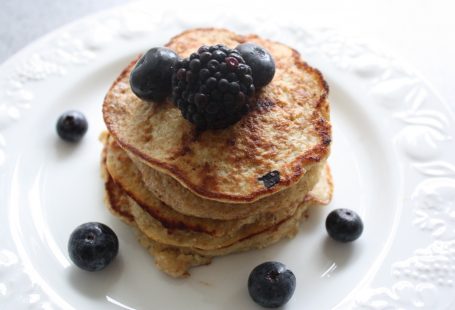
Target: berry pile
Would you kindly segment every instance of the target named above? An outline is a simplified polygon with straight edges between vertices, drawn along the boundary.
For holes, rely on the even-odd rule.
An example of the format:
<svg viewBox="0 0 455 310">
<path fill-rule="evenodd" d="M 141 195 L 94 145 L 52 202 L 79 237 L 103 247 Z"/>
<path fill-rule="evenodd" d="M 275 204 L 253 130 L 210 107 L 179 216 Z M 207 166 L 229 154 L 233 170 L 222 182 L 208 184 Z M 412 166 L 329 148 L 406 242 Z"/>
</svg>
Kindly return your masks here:
<svg viewBox="0 0 455 310">
<path fill-rule="evenodd" d="M 251 99 L 254 95 L 256 90 L 270 83 L 275 73 L 275 63 L 269 52 L 260 46 L 253 43 L 241 43 L 235 49 L 231 49 L 221 44 L 201 47 L 187 58 L 181 59 L 171 50 L 159 47 L 150 49 L 137 63 L 130 76 L 130 83 L 132 91 L 140 98 L 147 101 L 163 101 L 172 91 L 172 99 L 174 103 L 181 111 L 183 117 L 194 124 L 198 130 L 215 129 L 225 128 L 235 123 L 248 112 Z"/>
<path fill-rule="evenodd" d="M 172 96 L 174 102 L 182 112 L 183 117 L 196 125 L 199 130 L 225 128 L 239 120 L 249 109 L 249 99 L 255 92 L 251 69 L 236 50 L 230 49 L 223 45 L 202 46 L 188 58 L 183 59 L 176 63 L 175 70 L 172 80 L 173 91 Z"/>
</svg>

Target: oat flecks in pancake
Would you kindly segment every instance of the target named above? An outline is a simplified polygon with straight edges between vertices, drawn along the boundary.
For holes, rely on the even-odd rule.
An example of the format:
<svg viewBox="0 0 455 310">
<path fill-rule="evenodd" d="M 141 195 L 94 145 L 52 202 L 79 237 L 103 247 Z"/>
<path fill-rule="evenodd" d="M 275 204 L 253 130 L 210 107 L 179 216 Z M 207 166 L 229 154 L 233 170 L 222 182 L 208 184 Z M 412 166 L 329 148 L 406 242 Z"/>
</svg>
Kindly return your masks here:
<svg viewBox="0 0 455 310">
<path fill-rule="evenodd" d="M 104 100 L 103 113 L 106 124 L 110 132 L 121 145 L 151 167 L 171 176 L 192 192 L 204 198 L 218 201 L 243 203 L 257 200 L 282 190 L 301 180 L 313 165 L 325 161 L 329 153 L 331 137 L 331 129 L 327 99 L 328 88 L 320 73 L 303 62 L 296 51 L 284 45 L 254 36 L 240 36 L 226 30 L 218 29 L 193 29 L 173 38 L 167 46 L 173 49 L 182 56 L 186 56 L 203 44 L 221 43 L 231 47 L 246 41 L 252 41 L 263 46 L 270 51 L 276 61 L 276 72 L 274 80 L 259 92 L 250 112 L 239 122 L 224 130 L 196 132 L 193 126 L 182 117 L 179 110 L 170 102 L 159 104 L 151 104 L 140 100 L 131 92 L 128 82 L 128 76 L 134 64 L 128 67 L 114 84 Z M 281 180 L 273 186 L 268 188 L 257 179 L 271 171 L 279 171 Z"/>
</svg>

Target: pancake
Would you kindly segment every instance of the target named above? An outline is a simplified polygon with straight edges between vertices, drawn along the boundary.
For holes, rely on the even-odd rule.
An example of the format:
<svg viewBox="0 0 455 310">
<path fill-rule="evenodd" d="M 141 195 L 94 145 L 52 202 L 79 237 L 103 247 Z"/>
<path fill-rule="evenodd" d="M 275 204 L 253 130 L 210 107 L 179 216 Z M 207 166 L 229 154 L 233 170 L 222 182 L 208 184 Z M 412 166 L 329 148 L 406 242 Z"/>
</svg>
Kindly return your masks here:
<svg viewBox="0 0 455 310">
<path fill-rule="evenodd" d="M 197 218 L 183 215 L 170 208 L 146 191 L 134 166 L 112 139 L 108 139 L 105 152 L 105 168 L 107 176 L 107 187 L 108 197 L 121 201 L 122 210 L 126 208 L 133 216 L 136 223 L 142 231 L 147 231 L 158 242 L 184 247 L 196 247 L 203 250 L 221 248 L 234 243 L 249 236 L 266 230 L 295 215 L 299 207 L 303 206 L 305 201 L 290 208 L 261 214 L 257 216 L 253 216 L 240 220 L 230 220 L 226 221 Z M 124 169 L 114 178 L 107 164 L 112 157 L 112 153 L 117 154 L 119 165 Z M 330 187 L 321 183 L 330 181 L 330 172 L 327 166 L 315 189 Z M 328 202 L 331 196 L 327 196 L 324 202 Z M 121 180 L 115 179 L 120 176 Z M 143 196 L 138 199 L 138 195 Z"/>
<path fill-rule="evenodd" d="M 304 202 L 299 206 L 294 214 L 268 227 L 224 244 L 219 239 L 214 248 L 202 248 L 192 245 L 197 234 L 204 235 L 203 233 L 192 233 L 180 228 L 170 229 L 160 226 L 159 220 L 154 218 L 124 192 L 113 180 L 103 165 L 106 194 L 106 202 L 112 213 L 127 223 L 137 228 L 138 237 L 140 242 L 152 255 L 155 259 L 155 263 L 159 269 L 174 277 L 181 277 L 189 275 L 188 271 L 191 267 L 210 263 L 213 257 L 256 248 L 263 248 L 286 237 L 293 237 L 297 232 L 303 214 L 309 206 L 330 202 L 333 186 L 328 167 L 324 169 L 324 173 L 315 187 L 307 196 Z"/>
<path fill-rule="evenodd" d="M 202 232 L 215 237 L 219 237 L 231 234 L 245 225 L 260 222 L 264 225 L 278 221 L 294 213 L 298 203 L 289 206 L 285 205 L 279 210 L 272 212 L 266 212 L 258 214 L 254 214 L 245 218 L 230 220 L 224 220 L 205 218 L 190 216 L 180 213 L 164 203 L 145 187 L 139 171 L 127 155 L 111 137 L 106 140 L 105 151 L 106 157 L 105 161 L 106 169 L 110 177 L 115 184 L 148 213 L 159 220 L 163 226 L 170 229 L 183 227 L 187 230 L 198 232 Z M 213 203 L 217 202 L 209 201 Z"/>
<path fill-rule="evenodd" d="M 134 155 L 128 154 L 141 173 L 143 181 L 148 189 L 156 195 L 161 200 L 179 212 L 192 216 L 227 220 L 238 219 L 266 212 L 275 212 L 289 208 L 296 204 L 302 202 L 306 194 L 314 187 L 325 164 L 325 160 L 311 167 L 303 178 L 297 183 L 281 191 L 253 202 L 247 203 L 230 203 L 204 199 L 190 191 L 173 178 L 147 166 L 140 161 Z"/>
<path fill-rule="evenodd" d="M 248 239 L 252 236 L 274 229 L 277 226 L 290 221 L 294 221 L 300 217 L 310 204 L 315 204 L 321 200 L 310 194 L 306 200 L 294 208 L 292 213 L 288 215 L 279 217 L 269 214 L 269 219 L 265 221 L 259 221 L 243 225 L 232 231 L 228 234 L 218 237 L 205 233 L 183 228 L 168 229 L 161 224 L 160 220 L 154 217 L 142 206 L 138 204 L 132 199 L 129 200 L 130 211 L 134 218 L 136 224 L 143 233 L 155 241 L 169 245 L 181 247 L 190 248 L 196 253 L 208 255 L 224 255 L 226 254 L 224 249 L 233 247 L 233 245 Z M 323 187 L 323 191 L 330 192 L 329 179 L 330 175 L 324 175 L 320 182 L 319 187 Z M 330 195 L 324 192 L 324 195 Z"/>
<path fill-rule="evenodd" d="M 157 172 L 141 163 L 132 160 L 133 156 L 125 152 L 111 136 L 107 142 L 107 154 L 106 163 L 107 169 L 112 177 L 131 196 L 141 205 L 156 205 L 155 212 L 159 212 L 163 216 L 171 217 L 177 225 L 184 215 L 188 215 L 194 217 L 193 226 L 210 225 L 209 230 L 218 231 L 224 227 L 219 225 L 220 221 L 210 221 L 194 218 L 195 217 L 230 220 L 236 225 L 261 220 L 259 216 L 267 211 L 277 213 L 290 212 L 303 201 L 309 189 L 314 187 L 319 177 L 322 164 L 315 165 L 303 180 L 291 187 L 275 194 L 255 202 L 247 204 L 238 204 L 217 202 L 212 200 L 205 200 L 189 191 L 172 178 L 164 174 Z M 168 206 L 163 208 L 161 201 Z M 182 220 L 189 222 L 187 218 Z M 228 230 L 233 230 L 231 226 Z"/>
<path fill-rule="evenodd" d="M 169 101 L 158 104 L 145 102 L 136 97 L 130 89 L 128 79 L 134 63 L 127 67 L 116 80 L 106 96 L 103 105 L 103 116 L 108 129 L 119 145 L 133 155 L 140 163 L 172 178 L 193 194 L 207 200 L 240 204 L 251 203 L 284 190 L 307 178 L 316 166 L 322 166 L 329 154 L 331 138 L 331 127 L 329 117 L 328 88 L 321 74 L 303 61 L 298 52 L 282 44 L 263 39 L 255 35 L 242 36 L 223 29 L 192 29 L 173 38 L 166 46 L 174 50 L 182 57 L 187 56 L 201 45 L 224 44 L 232 48 L 240 43 L 251 41 L 263 46 L 273 55 L 276 65 L 276 73 L 272 82 L 256 93 L 250 112 L 237 123 L 223 130 L 196 131 L 193 125 L 185 120 L 178 109 Z M 208 211 L 189 213 L 192 208 L 170 201 L 168 192 L 161 191 L 162 198 L 180 212 L 196 216 L 203 216 Z M 279 181 L 272 186 L 266 186 L 263 177 L 274 171 L 279 171 Z M 208 217 L 224 219 L 223 212 L 211 207 L 212 213 Z M 302 197 L 313 187 L 309 183 Z M 239 217 L 247 217 L 250 209 Z M 239 218 L 235 211 L 231 218 Z M 156 188 L 152 181 L 149 188 Z"/>
</svg>

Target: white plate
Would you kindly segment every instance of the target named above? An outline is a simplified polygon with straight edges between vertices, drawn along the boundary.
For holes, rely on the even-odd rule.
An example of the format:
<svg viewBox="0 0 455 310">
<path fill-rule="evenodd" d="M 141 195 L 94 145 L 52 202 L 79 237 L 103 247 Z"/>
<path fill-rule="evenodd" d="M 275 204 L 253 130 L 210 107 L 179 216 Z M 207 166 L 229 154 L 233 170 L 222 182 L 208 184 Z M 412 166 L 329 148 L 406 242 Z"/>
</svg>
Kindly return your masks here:
<svg viewBox="0 0 455 310">
<path fill-rule="evenodd" d="M 250 270 L 263 261 L 278 260 L 288 265 L 297 276 L 297 289 L 286 309 L 326 309 L 330 308 L 379 309 L 441 309 L 454 307 L 453 290 L 455 278 L 455 166 L 450 156 L 454 151 L 454 117 L 438 96 L 420 77 L 388 55 L 326 29 L 308 29 L 288 18 L 252 18 L 248 12 L 233 14 L 223 11 L 201 14 L 197 12 L 158 10 L 149 5 L 130 4 L 124 7 L 86 18 L 56 31 L 23 50 L 0 67 L 0 192 L 0 309 L 45 308 L 106 309 L 119 307 L 141 309 L 259 309 L 248 297 L 246 282 Z M 254 33 L 289 44 L 299 50 L 308 62 L 322 71 L 330 86 L 334 138 L 331 162 L 335 181 L 335 196 L 330 206 L 312 210 L 297 237 L 265 249 L 215 259 L 211 265 L 193 269 L 191 278 L 175 281 L 156 270 L 150 257 L 136 241 L 132 231 L 109 213 L 103 206 L 103 186 L 99 173 L 99 155 L 101 147 L 97 137 L 103 129 L 101 105 L 104 94 L 122 68 L 139 53 L 153 46 L 160 46 L 179 31 L 196 26 L 225 26 L 242 33 Z M 66 248 L 69 234 L 77 225 L 89 221 L 101 221 L 112 227 L 120 238 L 120 255 L 104 272 L 88 273 L 75 268 L 69 260 Z M 324 226 L 325 217 L 330 210 L 341 207 L 352 208 L 360 213 L 365 223 L 364 235 L 353 244 L 338 244 L 327 238 Z M 59 115 L 67 109 L 79 109 L 88 117 L 89 131 L 80 144 L 72 146 L 58 140 L 54 126 Z"/>
</svg>

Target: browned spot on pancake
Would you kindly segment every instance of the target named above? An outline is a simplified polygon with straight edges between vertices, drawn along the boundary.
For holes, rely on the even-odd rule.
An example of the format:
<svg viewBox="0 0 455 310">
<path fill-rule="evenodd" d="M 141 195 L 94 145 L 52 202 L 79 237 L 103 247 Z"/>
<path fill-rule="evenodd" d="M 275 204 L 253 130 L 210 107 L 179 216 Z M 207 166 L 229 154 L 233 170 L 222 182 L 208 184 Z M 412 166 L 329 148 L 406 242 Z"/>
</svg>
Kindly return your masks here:
<svg viewBox="0 0 455 310">
<path fill-rule="evenodd" d="M 229 145 L 232 149 L 229 153 L 229 161 L 233 163 L 237 166 L 241 166 L 243 162 L 256 161 L 259 166 L 260 162 L 256 157 L 257 150 L 258 146 L 261 142 L 261 137 L 257 130 L 257 126 L 254 122 L 254 119 L 247 115 L 241 121 L 240 125 L 241 129 L 237 137 L 229 137 L 226 143 L 229 143 Z"/>
<path fill-rule="evenodd" d="M 107 195 L 111 206 L 115 211 L 116 212 L 122 216 L 128 219 L 128 221 L 134 221 L 134 217 L 128 212 L 124 211 L 120 205 L 118 199 L 113 198 L 115 197 L 119 197 L 120 195 L 118 186 L 115 183 L 113 179 L 109 175 L 108 179 L 105 184 L 105 187 L 109 195 Z"/>
<path fill-rule="evenodd" d="M 201 182 L 200 183 L 202 187 L 208 189 L 208 188 L 216 190 L 218 186 L 218 178 L 213 175 L 213 168 L 210 164 L 206 162 L 200 171 Z"/>
<path fill-rule="evenodd" d="M 252 106 L 252 110 L 254 111 L 258 111 L 260 113 L 265 113 L 270 110 L 275 106 L 275 102 L 269 98 L 265 97 L 259 97 Z"/>
<path fill-rule="evenodd" d="M 190 146 L 195 142 L 196 142 L 199 136 L 199 133 L 195 130 L 194 129 L 188 132 L 185 132 L 182 134 L 180 146 L 174 151 L 172 155 L 168 157 L 170 160 L 174 160 L 180 157 L 182 157 L 186 155 L 191 154 L 192 151 Z"/>
<path fill-rule="evenodd" d="M 232 137 L 228 138 L 226 141 L 226 145 L 230 147 L 231 147 L 235 146 L 236 142 L 236 139 Z"/>
<path fill-rule="evenodd" d="M 320 154 L 311 154 L 306 158 L 310 161 L 319 162 L 321 159 L 322 158 L 318 155 Z"/>
<path fill-rule="evenodd" d="M 188 145 L 184 145 L 176 151 L 173 155 L 174 156 L 169 157 L 169 159 L 175 159 L 179 157 L 182 157 L 186 155 L 191 153 L 191 149 Z"/>
<path fill-rule="evenodd" d="M 298 164 L 294 166 L 293 172 L 293 176 L 296 177 L 297 177 L 303 174 L 302 168 L 300 164 Z"/>
<path fill-rule="evenodd" d="M 271 159 L 275 158 L 276 150 L 275 146 L 274 145 L 270 145 L 270 148 L 266 150 L 266 151 L 261 154 L 263 155 L 261 155 L 263 159 Z"/>
<path fill-rule="evenodd" d="M 243 158 L 250 160 L 258 165 L 263 164 L 263 161 L 259 158 L 261 154 L 257 153 L 263 150 L 273 148 L 273 144 L 267 141 L 265 141 L 263 136 L 260 131 L 260 126 L 257 125 L 258 119 L 247 114 L 243 121 L 242 127 L 242 131 L 246 131 L 244 135 L 239 138 L 239 146 L 237 149 L 244 155 L 239 158 L 245 157 Z"/>
<path fill-rule="evenodd" d="M 130 159 L 126 156 L 126 153 L 121 153 L 121 155 L 119 156 L 117 156 L 118 161 L 122 163 L 123 164 L 128 164 L 130 163 Z M 111 145 L 118 145 L 114 142 L 113 141 Z"/>
<path fill-rule="evenodd" d="M 316 123 L 316 128 L 320 135 L 322 142 L 324 146 L 329 146 L 331 142 L 331 127 L 329 123 L 324 119 L 323 118 L 319 118 Z"/>
<path fill-rule="evenodd" d="M 330 136 L 328 135 L 324 135 L 323 138 L 323 144 L 327 146 L 330 145 L 331 141 L 332 141 Z"/>
<path fill-rule="evenodd" d="M 239 136 L 245 134 L 249 134 L 245 136 L 245 138 L 249 138 L 251 134 L 258 134 L 258 129 L 259 129 L 256 123 L 257 119 L 256 118 L 252 116 L 252 113 L 248 113 L 250 114 L 245 115 L 241 121 L 241 126 L 242 130 L 239 132 Z M 255 136 L 251 136 L 252 140 L 253 139 L 257 138 L 257 135 Z"/>
<path fill-rule="evenodd" d="M 152 142 L 154 136 L 147 134 L 152 131 L 153 127 L 154 126 L 150 123 L 148 122 L 144 124 L 143 128 L 144 128 L 142 132 L 137 135 L 140 137 L 140 141 L 145 144 Z"/>
<path fill-rule="evenodd" d="M 289 129 L 290 124 L 288 123 L 282 122 L 278 122 L 280 123 L 275 123 L 273 124 L 273 128 L 278 132 L 283 133 L 288 131 Z M 278 137 L 283 137 L 283 135 L 279 135 Z"/>
</svg>

